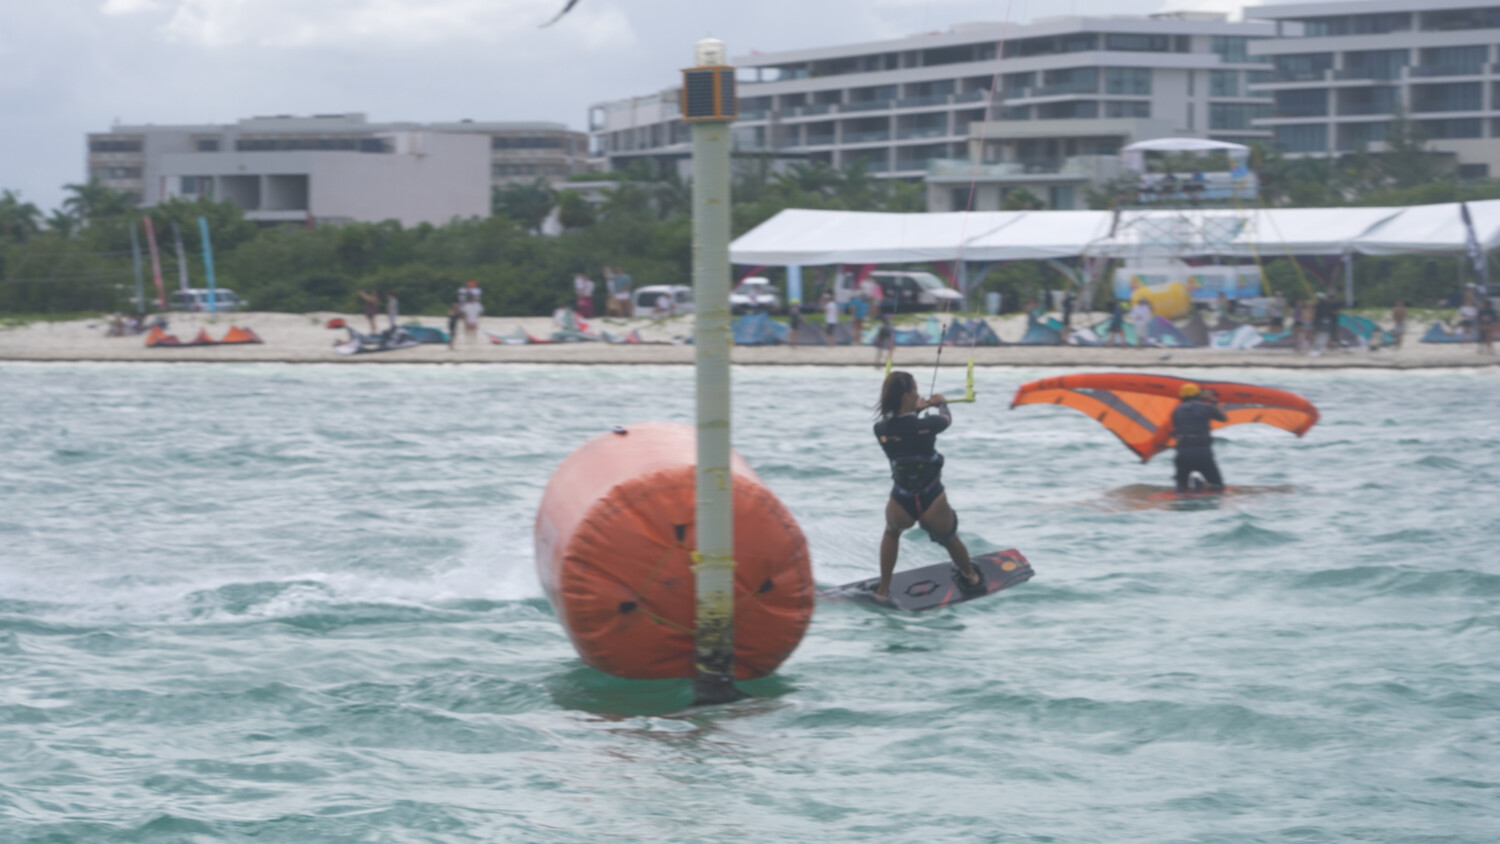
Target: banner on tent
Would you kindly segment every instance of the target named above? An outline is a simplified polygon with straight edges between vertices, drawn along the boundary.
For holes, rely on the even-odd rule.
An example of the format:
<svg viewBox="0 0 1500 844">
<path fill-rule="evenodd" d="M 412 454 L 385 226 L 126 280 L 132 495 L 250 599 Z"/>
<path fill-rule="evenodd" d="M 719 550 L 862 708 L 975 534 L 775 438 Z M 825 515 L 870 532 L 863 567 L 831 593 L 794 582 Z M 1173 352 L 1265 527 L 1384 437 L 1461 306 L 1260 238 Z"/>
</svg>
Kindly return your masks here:
<svg viewBox="0 0 1500 844">
<path fill-rule="evenodd" d="M 1213 266 L 1191 267 L 1184 265 L 1150 267 L 1123 267 L 1115 270 L 1113 288 L 1115 298 L 1129 301 L 1134 290 L 1140 287 L 1152 287 L 1177 282 L 1185 283 L 1193 301 L 1213 302 L 1221 293 L 1229 300 L 1255 298 L 1262 295 L 1263 284 L 1260 268 L 1253 266 Z"/>
</svg>

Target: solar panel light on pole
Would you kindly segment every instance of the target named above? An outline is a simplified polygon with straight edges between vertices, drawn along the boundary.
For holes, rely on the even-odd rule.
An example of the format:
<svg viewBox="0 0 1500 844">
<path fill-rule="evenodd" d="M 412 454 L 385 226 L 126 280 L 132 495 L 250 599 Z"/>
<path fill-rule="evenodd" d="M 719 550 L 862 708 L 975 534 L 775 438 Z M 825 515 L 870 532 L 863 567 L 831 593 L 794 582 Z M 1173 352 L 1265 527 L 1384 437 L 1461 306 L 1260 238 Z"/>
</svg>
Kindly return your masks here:
<svg viewBox="0 0 1500 844">
<path fill-rule="evenodd" d="M 725 122 L 737 119 L 738 111 L 736 89 L 735 68 L 728 65 L 723 42 L 709 37 L 696 45 L 695 56 L 698 66 L 683 70 L 681 112 L 685 122 Z"/>
</svg>

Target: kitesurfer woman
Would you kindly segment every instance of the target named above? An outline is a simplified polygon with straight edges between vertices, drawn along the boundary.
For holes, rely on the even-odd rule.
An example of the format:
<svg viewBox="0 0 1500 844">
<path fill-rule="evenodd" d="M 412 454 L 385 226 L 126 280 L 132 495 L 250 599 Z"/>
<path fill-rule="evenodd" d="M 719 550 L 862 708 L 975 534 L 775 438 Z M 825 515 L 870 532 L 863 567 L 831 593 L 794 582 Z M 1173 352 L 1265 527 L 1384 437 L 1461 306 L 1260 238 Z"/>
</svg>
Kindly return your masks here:
<svg viewBox="0 0 1500 844">
<path fill-rule="evenodd" d="M 1186 383 L 1179 390 L 1181 402 L 1171 415 L 1171 424 L 1176 441 L 1175 474 L 1175 487 L 1179 494 L 1190 491 L 1189 482 L 1194 471 L 1201 474 L 1211 492 L 1223 492 L 1224 484 L 1212 452 L 1210 425 L 1212 421 L 1228 422 L 1212 391 L 1205 391 L 1198 384 Z"/>
<path fill-rule="evenodd" d="M 972 564 L 966 547 L 957 536 L 958 519 L 948 502 L 941 480 L 943 456 L 935 451 L 936 436 L 950 426 L 951 418 L 945 399 L 940 393 L 922 400 L 913 375 L 903 371 L 894 371 L 886 377 L 877 408 L 878 419 L 873 430 L 890 462 L 894 484 L 886 508 L 886 525 L 880 547 L 880 583 L 875 592 L 876 598 L 887 598 L 898 554 L 901 533 L 917 524 L 926 530 L 933 541 L 947 549 L 956 567 L 955 577 L 960 587 L 969 590 L 985 588 L 982 576 Z M 936 410 L 934 414 L 922 415 L 928 409 Z"/>
</svg>

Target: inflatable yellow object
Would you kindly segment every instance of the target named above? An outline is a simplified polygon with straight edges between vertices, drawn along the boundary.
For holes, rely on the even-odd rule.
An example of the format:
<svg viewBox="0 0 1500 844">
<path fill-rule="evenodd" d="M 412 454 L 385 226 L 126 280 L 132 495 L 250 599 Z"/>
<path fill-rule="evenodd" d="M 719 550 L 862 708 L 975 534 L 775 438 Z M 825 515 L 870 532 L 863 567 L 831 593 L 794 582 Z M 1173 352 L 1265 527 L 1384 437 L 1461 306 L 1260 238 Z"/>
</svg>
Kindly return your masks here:
<svg viewBox="0 0 1500 844">
<path fill-rule="evenodd" d="M 1130 303 L 1132 307 L 1143 298 L 1150 303 L 1156 315 L 1171 319 L 1187 316 L 1191 310 L 1190 291 L 1185 283 L 1177 281 L 1151 286 L 1135 286 L 1131 294 Z"/>
</svg>

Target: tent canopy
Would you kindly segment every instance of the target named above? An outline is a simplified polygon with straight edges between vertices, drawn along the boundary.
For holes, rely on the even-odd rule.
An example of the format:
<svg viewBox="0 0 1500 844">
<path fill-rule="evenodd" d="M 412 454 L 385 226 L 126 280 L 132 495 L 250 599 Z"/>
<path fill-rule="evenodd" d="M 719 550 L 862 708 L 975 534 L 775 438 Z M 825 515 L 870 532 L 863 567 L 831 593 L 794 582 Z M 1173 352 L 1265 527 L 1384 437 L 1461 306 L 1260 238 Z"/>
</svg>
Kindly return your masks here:
<svg viewBox="0 0 1500 844">
<path fill-rule="evenodd" d="M 1148 252 L 1186 257 L 1217 255 L 1274 257 L 1285 255 L 1337 254 L 1351 250 L 1367 254 L 1463 253 L 1467 235 L 1458 202 L 1414 207 L 1152 209 L 1115 213 L 1107 211 L 1043 211 L 920 213 L 911 214 L 786 209 L 731 243 L 731 261 L 735 264 L 777 266 L 914 263 L 937 261 L 999 261 L 1083 256 L 1130 257 Z M 1500 249 L 1500 200 L 1468 202 L 1479 243 L 1485 250 Z"/>
<path fill-rule="evenodd" d="M 1248 152 L 1249 148 L 1241 144 L 1216 140 L 1193 138 L 1160 138 L 1133 143 L 1122 148 L 1120 152 L 1177 151 L 1210 152 L 1221 150 L 1243 153 Z"/>
</svg>

